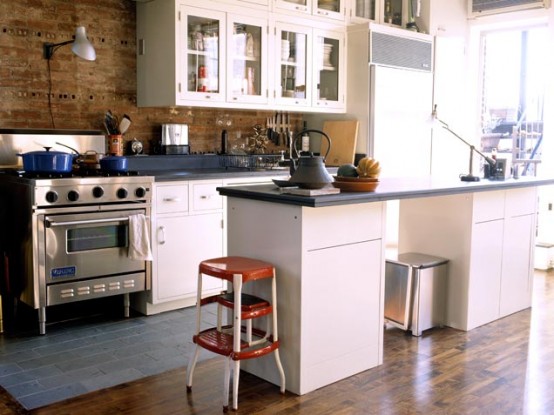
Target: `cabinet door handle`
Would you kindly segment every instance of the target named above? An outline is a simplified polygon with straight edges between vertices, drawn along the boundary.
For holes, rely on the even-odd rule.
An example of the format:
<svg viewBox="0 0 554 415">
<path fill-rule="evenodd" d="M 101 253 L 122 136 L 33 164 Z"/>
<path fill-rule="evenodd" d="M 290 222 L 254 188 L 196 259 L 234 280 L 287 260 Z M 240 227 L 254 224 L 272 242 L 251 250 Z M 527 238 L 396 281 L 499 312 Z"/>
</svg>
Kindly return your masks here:
<svg viewBox="0 0 554 415">
<path fill-rule="evenodd" d="M 296 6 L 295 9 L 299 11 L 307 11 L 307 7 L 300 6 Z"/>
<path fill-rule="evenodd" d="M 211 199 L 212 197 L 212 195 L 202 195 L 201 194 L 200 199 Z"/>
<path fill-rule="evenodd" d="M 160 245 L 166 244 L 165 243 L 165 228 L 164 226 L 160 226 L 159 228 L 159 232 L 158 239 Z M 161 233 L 161 238 L 159 237 L 160 235 Z"/>
<path fill-rule="evenodd" d="M 166 197 L 168 198 L 163 198 L 163 201 L 166 202 L 180 202 L 181 200 L 181 198 L 177 197 Z"/>
</svg>

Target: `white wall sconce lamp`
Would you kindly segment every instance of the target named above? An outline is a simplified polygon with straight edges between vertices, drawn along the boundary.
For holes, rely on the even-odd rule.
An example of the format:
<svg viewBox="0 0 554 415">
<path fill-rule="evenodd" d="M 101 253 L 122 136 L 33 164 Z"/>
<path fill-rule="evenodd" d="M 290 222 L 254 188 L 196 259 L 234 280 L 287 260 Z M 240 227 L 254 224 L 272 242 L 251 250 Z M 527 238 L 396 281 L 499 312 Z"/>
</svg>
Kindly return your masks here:
<svg viewBox="0 0 554 415">
<path fill-rule="evenodd" d="M 96 61 L 96 53 L 94 48 L 86 36 L 85 28 L 79 25 L 76 29 L 74 39 L 58 43 L 51 43 L 47 42 L 43 44 L 43 55 L 44 59 L 47 59 L 48 73 L 48 107 L 51 120 L 52 128 L 56 129 L 52 109 L 52 82 L 50 62 L 56 50 L 65 45 L 72 44 L 72 52 L 83 59 L 90 61 Z"/>
<path fill-rule="evenodd" d="M 86 36 L 85 27 L 81 26 L 76 28 L 74 40 L 57 43 L 43 43 L 43 54 L 44 58 L 50 60 L 56 50 L 65 45 L 72 44 L 72 52 L 83 59 L 90 61 L 94 61 L 96 58 L 96 53 L 94 48 Z"/>
</svg>

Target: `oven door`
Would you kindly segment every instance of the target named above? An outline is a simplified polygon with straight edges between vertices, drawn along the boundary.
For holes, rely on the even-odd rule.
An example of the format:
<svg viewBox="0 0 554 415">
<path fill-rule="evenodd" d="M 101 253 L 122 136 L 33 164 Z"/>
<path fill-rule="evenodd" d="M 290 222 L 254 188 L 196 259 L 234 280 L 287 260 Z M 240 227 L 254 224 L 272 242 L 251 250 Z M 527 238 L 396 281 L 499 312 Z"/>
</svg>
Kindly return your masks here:
<svg viewBox="0 0 554 415">
<path fill-rule="evenodd" d="M 43 244 L 39 244 L 39 250 L 43 250 L 45 280 L 46 284 L 129 273 L 144 272 L 146 268 L 145 261 L 128 259 L 129 235 L 129 216 L 136 214 L 146 214 L 146 209 L 134 209 L 115 211 L 99 211 L 87 213 L 61 214 L 44 215 L 39 223 L 43 231 L 44 239 Z"/>
</svg>

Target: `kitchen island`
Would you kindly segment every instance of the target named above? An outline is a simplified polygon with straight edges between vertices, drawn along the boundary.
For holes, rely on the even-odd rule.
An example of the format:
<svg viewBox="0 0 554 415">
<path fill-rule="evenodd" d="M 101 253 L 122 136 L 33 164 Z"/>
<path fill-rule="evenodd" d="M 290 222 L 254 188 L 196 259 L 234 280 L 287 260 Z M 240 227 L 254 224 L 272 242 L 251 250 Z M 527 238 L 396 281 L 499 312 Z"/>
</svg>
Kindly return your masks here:
<svg viewBox="0 0 554 415">
<path fill-rule="evenodd" d="M 312 197 L 287 194 L 272 184 L 218 188 L 220 194 L 228 197 L 228 254 L 249 256 L 274 263 L 277 269 L 279 337 L 288 390 L 300 395 L 381 364 L 383 351 L 386 201 L 400 199 L 399 253 L 412 251 L 445 257 L 450 260 L 447 296 L 447 325 L 467 330 L 523 308 L 529 307 L 536 212 L 536 190 L 538 186 L 554 184 L 554 179 L 526 178 L 502 181 L 461 182 L 429 178 L 383 179 L 374 193 L 344 193 Z M 264 358 L 244 362 L 243 369 L 274 383 L 279 383 L 272 359 Z M 257 288 L 253 293 L 262 296 L 267 295 L 267 287 Z"/>
</svg>

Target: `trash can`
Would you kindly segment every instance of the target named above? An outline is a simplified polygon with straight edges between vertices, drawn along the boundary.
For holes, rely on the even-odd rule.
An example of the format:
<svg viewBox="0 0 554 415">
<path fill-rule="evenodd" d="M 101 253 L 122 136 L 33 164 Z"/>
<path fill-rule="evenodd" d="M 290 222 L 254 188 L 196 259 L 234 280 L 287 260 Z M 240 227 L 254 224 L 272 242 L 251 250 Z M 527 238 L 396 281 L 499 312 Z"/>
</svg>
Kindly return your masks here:
<svg viewBox="0 0 554 415">
<path fill-rule="evenodd" d="M 445 323 L 446 305 L 446 297 L 447 259 L 419 253 L 405 253 L 398 255 L 396 259 L 387 259 L 385 274 L 385 310 L 384 314 L 386 322 L 404 330 L 411 330 L 413 336 L 421 336 L 423 331 L 436 326 L 441 326 Z"/>
</svg>

